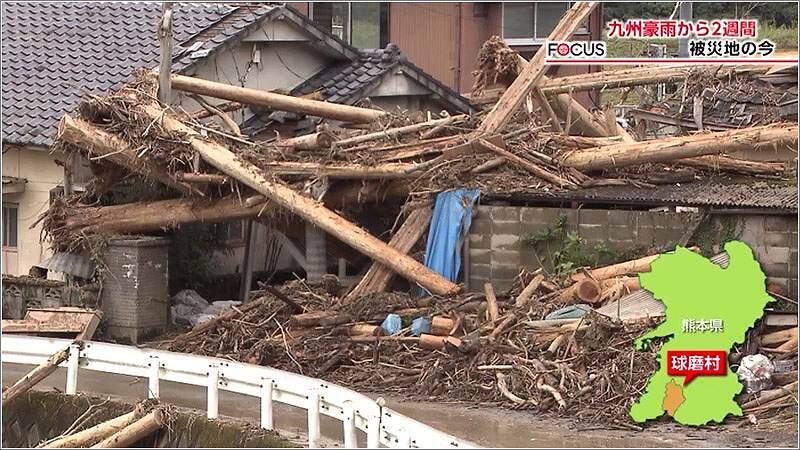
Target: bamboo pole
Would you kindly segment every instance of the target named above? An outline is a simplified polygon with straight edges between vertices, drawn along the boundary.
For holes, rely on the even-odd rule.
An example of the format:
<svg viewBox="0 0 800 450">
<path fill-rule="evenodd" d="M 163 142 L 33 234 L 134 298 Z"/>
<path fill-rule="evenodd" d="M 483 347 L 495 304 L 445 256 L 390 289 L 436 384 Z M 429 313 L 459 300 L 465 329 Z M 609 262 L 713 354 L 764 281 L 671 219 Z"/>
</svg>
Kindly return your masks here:
<svg viewBox="0 0 800 450">
<path fill-rule="evenodd" d="M 172 89 L 229 100 L 245 104 L 265 106 L 273 109 L 300 113 L 349 122 L 359 123 L 370 122 L 384 115 L 383 111 L 307 99 L 258 90 L 234 86 L 187 76 L 172 74 Z"/>
<path fill-rule="evenodd" d="M 375 260 L 380 262 L 412 281 L 416 282 L 433 293 L 443 295 L 458 291 L 458 286 L 407 255 L 401 253 L 387 244 L 313 200 L 298 193 L 285 185 L 268 180 L 259 169 L 243 161 L 224 146 L 204 139 L 194 130 L 167 114 L 156 104 L 151 104 L 142 108 L 144 114 L 154 120 L 160 120 L 165 129 L 182 133 L 187 137 L 191 145 L 209 164 L 267 197 L 276 203 L 321 228 L 350 246 Z"/>
</svg>

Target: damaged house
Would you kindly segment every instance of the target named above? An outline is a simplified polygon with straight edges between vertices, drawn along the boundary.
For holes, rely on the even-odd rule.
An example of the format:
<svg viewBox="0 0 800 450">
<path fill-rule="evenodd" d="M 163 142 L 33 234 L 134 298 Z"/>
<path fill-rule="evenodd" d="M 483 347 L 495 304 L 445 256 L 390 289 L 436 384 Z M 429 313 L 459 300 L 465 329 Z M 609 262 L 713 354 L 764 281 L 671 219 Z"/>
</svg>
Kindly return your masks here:
<svg viewBox="0 0 800 450">
<path fill-rule="evenodd" d="M 161 6 L 154 3 L 31 4 L 10 2 L 3 5 L 4 44 L 3 49 L 3 274 L 24 275 L 35 265 L 62 271 L 59 263 L 50 259 L 50 248 L 40 239 L 41 225 L 36 219 L 47 209 L 52 198 L 67 189 L 80 192 L 93 177 L 91 167 L 103 164 L 102 158 L 91 162 L 82 157 L 67 159 L 64 154 L 49 150 L 59 117 L 74 109 L 82 97 L 120 87 L 135 69 L 157 67 L 160 49 L 153 29 L 161 13 Z M 463 97 L 409 61 L 395 44 L 380 50 L 360 50 L 347 44 L 292 8 L 276 4 L 200 4 L 184 3 L 174 6 L 172 65 L 174 72 L 259 90 L 309 95 L 314 98 L 346 104 L 367 103 L 389 111 L 402 110 L 437 116 L 443 111 L 453 114 L 472 112 L 472 105 Z M 313 116 L 271 111 L 251 105 L 242 106 L 227 104 L 219 105 L 245 133 L 273 139 L 277 130 L 284 138 L 312 131 L 318 122 Z M 241 262 L 244 225 L 238 222 L 220 228 L 226 240 L 234 246 L 235 256 L 221 264 L 220 271 L 236 271 Z M 195 99 L 201 98 L 176 91 L 171 104 L 186 111 L 204 111 Z M 265 239 L 266 231 L 258 225 L 255 233 Z M 207 116 L 212 116 L 210 104 L 204 102 Z"/>
<path fill-rule="evenodd" d="M 563 76 L 550 72 L 541 49 L 526 59 L 499 37 L 490 37 L 479 47 L 471 99 L 496 89 L 498 100 L 487 100 L 477 109 L 400 58 L 392 45 L 378 52 L 356 51 L 284 6 L 260 6 L 219 20 L 222 31 L 195 31 L 161 63 L 172 70 L 154 71 L 156 56 L 119 85 L 86 97 L 51 120 L 53 148 L 72 158 L 88 158 L 94 176 L 81 192 L 78 169 L 68 172 L 65 196 L 55 196 L 40 223 L 58 252 L 89 255 L 105 263 L 101 304 L 108 339 L 141 341 L 164 330 L 169 320 L 167 241 L 193 224 L 246 221 L 240 265 L 242 303 L 197 319 L 185 333 L 147 344 L 171 351 L 209 355 L 301 373 L 357 389 L 401 393 L 410 397 L 479 403 L 569 416 L 584 423 L 606 423 L 640 431 L 628 412 L 659 365 L 659 341 L 635 348 L 631 343 L 665 320 L 665 307 L 645 288 L 639 274 L 653 271 L 664 252 L 700 260 L 704 271 L 716 273 L 737 262 L 728 251 L 734 247 L 753 273 L 746 296 L 720 281 L 708 304 L 723 308 L 757 300 L 764 313 L 745 323 L 727 355 L 732 371 L 744 366 L 747 355 L 769 354 L 775 390 L 745 389 L 735 399 L 751 423 L 796 424 L 797 328 L 797 116 L 786 107 L 797 103 L 797 63 L 786 59 L 742 65 L 647 66 Z M 336 69 L 320 69 L 283 86 L 247 86 L 269 54 L 250 40 L 254 33 L 286 38 L 282 45 L 297 46 L 301 29 L 328 40 L 312 44 L 320 59 L 331 58 Z M 620 121 L 612 107 L 586 107 L 574 92 L 639 88 L 640 104 Z M 570 39 L 597 10 L 595 2 L 577 2 L 568 7 L 546 38 L 553 41 Z M 287 279 L 254 279 L 252 273 L 278 247 L 305 270 Z M 209 76 L 226 57 L 235 62 L 227 78 Z M 172 306 L 210 305 L 175 294 Z M 669 96 L 653 95 L 662 84 L 677 84 Z M 685 293 L 704 279 L 678 279 Z M 270 242 L 253 231 L 257 223 L 269 230 Z M 224 53 L 227 38 L 242 54 Z M 275 66 L 297 68 L 280 55 Z M 691 293 L 702 302 L 708 290 Z"/>
</svg>

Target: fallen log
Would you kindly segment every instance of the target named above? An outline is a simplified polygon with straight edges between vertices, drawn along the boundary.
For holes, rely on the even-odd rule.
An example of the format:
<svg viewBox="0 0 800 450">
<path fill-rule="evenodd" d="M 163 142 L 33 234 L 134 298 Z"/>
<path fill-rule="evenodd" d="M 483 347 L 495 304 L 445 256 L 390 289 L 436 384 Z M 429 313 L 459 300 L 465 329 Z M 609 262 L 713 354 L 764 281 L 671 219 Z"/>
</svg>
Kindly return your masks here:
<svg viewBox="0 0 800 450">
<path fill-rule="evenodd" d="M 176 337 L 174 341 L 182 341 L 205 332 L 206 331 L 215 327 L 220 323 L 230 320 L 239 316 L 254 308 L 258 307 L 268 300 L 270 298 L 265 296 L 245 304 L 240 307 L 224 313 L 218 316 L 197 325 L 188 332 Z"/>
<path fill-rule="evenodd" d="M 349 179 L 384 179 L 403 178 L 409 176 L 416 168 L 418 164 L 402 163 L 386 163 L 368 166 L 357 164 L 335 165 L 304 162 L 283 161 L 266 163 L 262 167 L 265 172 L 276 175 L 293 176 L 326 176 L 330 178 Z"/>
<path fill-rule="evenodd" d="M 187 137 L 191 146 L 199 153 L 205 161 L 219 170 L 271 199 L 276 203 L 326 231 L 351 247 L 380 262 L 412 281 L 416 282 L 433 293 L 442 295 L 458 291 L 458 286 L 412 258 L 399 252 L 361 228 L 343 218 L 319 203 L 297 192 L 285 185 L 268 180 L 259 169 L 243 161 L 225 147 L 217 143 L 203 139 L 197 132 L 167 114 L 156 104 L 149 104 L 141 109 L 152 120 L 160 120 L 165 129 L 182 133 Z"/>
<path fill-rule="evenodd" d="M 66 216 L 64 226 L 69 232 L 90 233 L 109 233 L 132 234 L 174 228 L 187 223 L 204 222 L 217 222 L 256 217 L 264 210 L 263 198 L 251 206 L 244 205 L 236 196 L 229 196 L 219 199 L 207 199 L 185 198 L 147 202 L 141 202 L 99 207 L 82 206 L 65 209 Z"/>
<path fill-rule="evenodd" d="M 370 122 L 384 115 L 382 111 L 339 104 L 307 99 L 253 89 L 239 87 L 182 75 L 173 74 L 171 78 L 173 89 L 196 94 L 209 96 L 251 105 L 260 105 L 276 110 L 301 113 L 331 119 L 357 123 Z"/>
<path fill-rule="evenodd" d="M 531 162 L 524 159 L 510 152 L 483 139 L 479 139 L 478 144 L 484 148 L 493 152 L 503 157 L 537 177 L 554 185 L 564 188 L 574 189 L 578 187 L 576 184 L 544 169 Z"/>
<path fill-rule="evenodd" d="M 481 123 L 478 129 L 481 133 L 491 134 L 499 132 L 508 122 L 519 107 L 525 100 L 527 95 L 539 82 L 547 67 L 544 63 L 546 50 L 542 45 L 532 59 L 505 92 Z M 564 15 L 546 39 L 548 41 L 560 41 L 568 39 L 577 28 L 589 15 L 596 5 L 596 2 L 576 2 Z"/>
<path fill-rule="evenodd" d="M 291 138 L 280 141 L 275 145 L 282 147 L 291 148 L 295 150 L 304 150 L 308 151 L 330 149 L 333 144 L 335 137 L 332 132 L 326 131 L 317 132 Z"/>
<path fill-rule="evenodd" d="M 462 342 L 460 339 L 453 336 L 439 336 L 428 334 L 420 334 L 418 343 L 421 348 L 431 350 L 440 350 L 445 348 L 448 344 L 457 348 L 461 346 Z"/>
<path fill-rule="evenodd" d="M 103 130 L 84 120 L 73 118 L 66 113 L 59 122 L 55 139 L 71 144 L 86 154 L 90 160 L 101 159 L 106 159 L 135 173 L 157 181 L 182 193 L 204 196 L 203 192 L 196 188 L 175 178 L 162 166 L 156 163 L 139 158 L 136 150 L 130 147 L 126 142 L 114 135 Z"/>
<path fill-rule="evenodd" d="M 760 345 L 766 345 L 781 344 L 788 341 L 792 338 L 798 336 L 798 328 L 789 328 L 791 329 L 782 330 L 766 334 L 760 336 L 759 341 Z"/>
<path fill-rule="evenodd" d="M 586 272 L 576 272 L 569 277 L 574 281 L 578 281 L 589 278 L 600 281 L 615 277 L 626 275 L 631 275 L 649 271 L 652 263 L 661 255 L 657 254 L 598 268 L 593 269 Z M 688 249 L 695 252 L 700 249 L 697 247 L 689 247 Z"/>
<path fill-rule="evenodd" d="M 523 306 L 529 302 L 533 295 L 542 283 L 544 280 L 544 276 L 541 274 L 537 274 L 526 286 L 518 296 L 516 299 L 515 303 L 517 307 Z"/>
<path fill-rule="evenodd" d="M 136 412 L 132 411 L 76 433 L 53 440 L 42 445 L 41 448 L 77 448 L 90 446 L 108 437 L 133 423 L 137 418 Z"/>
<path fill-rule="evenodd" d="M 432 211 L 430 207 L 424 207 L 413 210 L 389 241 L 389 245 L 404 254 L 408 254 L 424 233 L 431 219 Z M 389 268 L 378 262 L 374 262 L 360 281 L 342 300 L 346 303 L 362 295 L 379 293 L 385 291 L 394 277 L 394 273 Z"/>
<path fill-rule="evenodd" d="M 436 316 L 431 319 L 431 329 L 430 334 L 441 336 L 446 336 L 450 335 L 450 331 L 455 327 L 456 321 L 452 319 L 445 317 L 440 316 Z"/>
<path fill-rule="evenodd" d="M 625 87 L 677 82 L 685 79 L 699 67 L 695 64 L 676 64 L 672 65 L 649 66 L 620 70 L 612 70 L 559 77 L 541 81 L 538 86 L 545 94 L 552 94 L 585 91 L 597 89 L 612 89 Z M 741 73 L 756 74 L 762 74 L 768 71 L 771 65 L 765 64 L 763 65 L 748 65 L 744 67 L 717 65 L 719 66 L 706 66 L 704 72 L 721 79 Z"/>
<path fill-rule="evenodd" d="M 294 326 L 301 327 L 332 326 L 346 324 L 354 321 L 354 317 L 350 314 L 342 312 L 324 310 L 322 311 L 314 311 L 292 315 L 289 322 Z M 427 308 L 407 308 L 394 311 L 392 312 L 402 317 L 410 317 L 427 311 Z M 378 322 L 385 319 L 386 314 L 377 314 L 362 321 L 371 322 Z"/>
<path fill-rule="evenodd" d="M 457 115 L 446 118 L 431 120 L 410 125 L 388 129 L 376 132 L 356 136 L 340 140 L 335 143 L 337 147 L 344 147 L 351 146 L 385 138 L 391 138 L 420 131 L 440 125 L 445 125 L 464 120 L 469 116 L 465 115 Z"/>
<path fill-rule="evenodd" d="M 145 437 L 159 430 L 165 422 L 165 414 L 162 408 L 156 408 L 148 414 L 129 425 L 116 432 L 107 438 L 92 446 L 91 448 L 126 448 Z"/>
<path fill-rule="evenodd" d="M 574 151 L 565 155 L 561 159 L 562 164 L 581 170 L 600 170 L 641 164 L 667 162 L 692 157 L 774 147 L 786 147 L 797 144 L 798 126 L 781 124 L 761 126 L 723 132 L 703 133 L 689 136 L 673 137 L 642 142 L 625 143 Z"/>
<path fill-rule="evenodd" d="M 691 167 L 709 170 L 732 172 L 751 175 L 778 175 L 788 172 L 788 167 L 783 163 L 779 163 L 761 162 L 745 160 L 724 156 L 709 155 L 692 158 L 682 159 L 675 161 L 676 164 Z"/>
<path fill-rule="evenodd" d="M 55 372 L 59 365 L 68 358 L 71 349 L 68 346 L 50 356 L 47 360 L 30 371 L 13 385 L 4 390 L 2 394 L 2 404 L 5 409 L 14 399 L 23 394 L 54 372 Z"/>
<path fill-rule="evenodd" d="M 504 157 L 498 157 L 490 159 L 490 160 L 471 169 L 470 172 L 474 174 L 477 174 L 493 170 L 504 165 L 508 160 Z"/>
<path fill-rule="evenodd" d="M 742 410 L 750 409 L 771 401 L 788 395 L 792 395 L 792 393 L 797 391 L 798 383 L 799 382 L 796 381 L 780 388 L 761 392 L 758 398 L 752 400 L 741 405 Z"/>
</svg>

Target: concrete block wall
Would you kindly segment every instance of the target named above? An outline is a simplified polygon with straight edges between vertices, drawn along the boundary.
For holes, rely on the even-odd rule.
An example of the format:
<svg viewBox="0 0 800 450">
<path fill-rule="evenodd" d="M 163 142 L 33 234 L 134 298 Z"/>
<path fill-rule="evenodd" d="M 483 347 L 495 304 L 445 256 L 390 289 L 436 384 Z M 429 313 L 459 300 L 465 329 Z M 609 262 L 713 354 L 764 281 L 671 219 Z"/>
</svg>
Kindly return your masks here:
<svg viewBox="0 0 800 450">
<path fill-rule="evenodd" d="M 101 302 L 107 332 L 110 336 L 136 343 L 149 336 L 157 334 L 165 330 L 169 319 L 168 260 L 168 240 L 163 238 L 140 237 L 138 238 L 111 239 L 104 253 L 104 261 L 109 271 L 104 278 Z"/>
<path fill-rule="evenodd" d="M 798 298 L 797 286 L 798 282 L 798 219 L 796 215 L 747 215 L 735 217 L 736 227 L 734 231 L 736 238 L 748 244 L 753 250 L 767 278 L 767 283 L 773 283 L 781 287 L 786 295 L 794 299 Z M 716 216 L 715 220 L 722 221 L 724 216 Z"/>
<path fill-rule="evenodd" d="M 590 245 L 602 243 L 609 249 L 620 252 L 640 251 L 674 245 L 697 218 L 697 213 L 690 213 L 587 209 L 568 209 L 537 207 L 491 206 L 478 206 L 469 234 L 467 251 L 466 286 L 468 290 L 480 291 L 485 281 L 490 280 L 498 291 L 508 289 L 521 269 L 533 270 L 542 266 L 542 247 L 537 254 L 533 247 L 522 242 L 523 237 L 553 227 L 561 217 L 565 217 L 567 229 L 576 233 Z M 784 287 L 790 297 L 797 298 L 797 216 L 740 215 L 735 217 L 738 224 L 733 237 L 749 243 L 769 280 Z M 716 215 L 711 220 L 724 220 Z"/>
</svg>

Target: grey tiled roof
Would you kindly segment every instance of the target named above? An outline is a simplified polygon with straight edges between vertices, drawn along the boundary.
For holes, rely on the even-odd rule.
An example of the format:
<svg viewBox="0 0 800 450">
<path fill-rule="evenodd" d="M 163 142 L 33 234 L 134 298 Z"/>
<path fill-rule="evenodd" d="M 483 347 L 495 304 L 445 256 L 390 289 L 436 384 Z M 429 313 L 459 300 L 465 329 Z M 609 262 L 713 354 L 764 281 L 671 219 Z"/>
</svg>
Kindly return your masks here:
<svg viewBox="0 0 800 450">
<path fill-rule="evenodd" d="M 135 68 L 154 67 L 159 59 L 159 47 L 155 34 L 156 24 L 161 14 L 161 2 L 81 2 L 77 3 L 41 2 L 2 2 L 3 43 L 2 48 L 2 110 L 3 142 L 34 145 L 47 145 L 58 120 L 64 113 L 72 110 L 84 94 L 109 90 L 120 86 Z M 240 35 L 247 27 L 255 23 L 275 7 L 256 5 L 238 7 L 224 4 L 202 3 L 176 3 L 175 7 L 173 31 L 175 45 L 174 70 L 185 70 L 194 61 L 180 45 L 203 41 L 201 49 L 212 51 L 221 44 Z"/>
<path fill-rule="evenodd" d="M 724 179 L 711 178 L 711 179 L 672 185 L 661 185 L 654 187 L 612 186 L 580 189 L 571 191 L 555 191 L 548 193 L 507 193 L 491 196 L 499 199 L 512 197 L 545 200 L 568 200 L 607 203 L 658 206 L 656 205 L 668 205 L 700 206 L 722 208 L 740 208 L 773 209 L 789 211 L 798 211 L 798 188 L 794 182 L 782 182 Z"/>
<path fill-rule="evenodd" d="M 369 50 L 361 50 L 360 58 L 344 63 L 328 67 L 295 88 L 292 93 L 296 95 L 303 95 L 318 91 L 324 100 L 338 103 L 353 104 L 364 98 L 370 89 L 378 85 L 389 72 L 398 66 L 402 67 L 404 71 L 439 96 L 459 112 L 469 112 L 471 108 L 469 101 L 461 95 L 427 73 L 407 59 L 401 52 L 398 45 L 389 43 L 385 49 Z"/>
<path fill-rule="evenodd" d="M 324 69 L 295 88 L 292 93 L 296 95 L 303 95 L 319 91 L 323 99 L 331 102 L 352 104 L 363 98 L 364 91 L 378 83 L 386 73 L 406 59 L 400 55 L 397 45 L 388 44 L 386 49 L 372 50 L 362 50 L 361 58 L 352 61 L 334 65 Z"/>
</svg>

